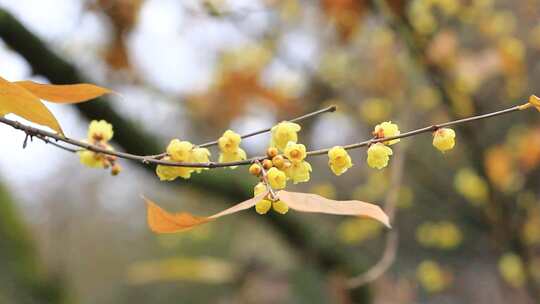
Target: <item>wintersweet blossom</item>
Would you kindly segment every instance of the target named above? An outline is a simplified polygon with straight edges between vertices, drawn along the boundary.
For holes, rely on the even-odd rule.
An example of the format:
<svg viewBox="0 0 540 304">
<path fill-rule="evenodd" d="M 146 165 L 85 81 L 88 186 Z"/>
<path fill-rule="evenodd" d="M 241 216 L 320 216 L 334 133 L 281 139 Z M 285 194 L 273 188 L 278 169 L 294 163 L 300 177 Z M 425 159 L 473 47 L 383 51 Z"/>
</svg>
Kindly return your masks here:
<svg viewBox="0 0 540 304">
<path fill-rule="evenodd" d="M 210 158 L 211 154 L 209 150 L 205 148 L 193 148 L 191 152 L 191 160 L 192 162 L 201 163 L 206 163 L 210 161 Z M 208 170 L 208 168 L 195 168 L 195 172 L 199 173 L 203 170 Z"/>
<path fill-rule="evenodd" d="M 194 145 L 187 141 L 181 141 L 178 139 L 172 139 L 166 149 L 167 153 L 172 161 L 181 162 L 188 162 L 192 159 L 191 154 Z"/>
<path fill-rule="evenodd" d="M 283 121 L 271 128 L 271 146 L 277 148 L 282 151 L 286 148 L 288 142 L 296 143 L 298 139 L 297 132 L 301 131 L 301 126 L 295 123 Z"/>
<path fill-rule="evenodd" d="M 388 122 L 384 122 L 375 126 L 373 134 L 379 138 L 393 137 L 399 135 L 400 131 L 398 125 L 393 123 L 390 121 Z M 393 139 L 395 140 L 391 140 L 384 142 L 384 144 L 391 145 L 397 143 L 401 140 L 399 139 Z"/>
<path fill-rule="evenodd" d="M 186 179 L 189 179 L 191 176 L 191 174 L 194 170 L 194 168 L 185 167 L 173 166 L 158 165 L 156 169 L 156 173 L 161 181 L 172 181 L 179 177 Z M 173 161 L 171 157 L 168 156 L 163 158 L 164 161 Z"/>
<path fill-rule="evenodd" d="M 280 200 L 278 200 L 274 202 L 273 201 L 272 206 L 273 210 L 281 214 L 285 214 L 287 213 L 289 209 L 288 205 L 284 202 Z"/>
<path fill-rule="evenodd" d="M 232 153 L 236 151 L 239 147 L 241 140 L 241 136 L 233 131 L 232 130 L 228 130 L 224 132 L 224 133 L 218 140 L 218 145 L 222 153 Z"/>
<path fill-rule="evenodd" d="M 279 190 L 285 188 L 286 184 L 287 177 L 285 173 L 282 171 L 274 167 L 271 167 L 267 172 L 267 176 L 268 182 L 273 189 Z"/>
<path fill-rule="evenodd" d="M 377 143 L 370 146 L 366 153 L 368 154 L 367 161 L 368 165 L 373 168 L 381 169 L 387 166 L 389 160 L 389 156 L 393 154 L 392 149 L 388 147 L 381 143 Z"/>
<path fill-rule="evenodd" d="M 272 203 L 271 201 L 267 199 L 264 199 L 256 203 L 255 208 L 255 209 L 257 213 L 262 215 L 267 213 L 270 209 L 272 205 Z"/>
<path fill-rule="evenodd" d="M 289 141 L 286 146 L 284 150 L 284 153 L 287 158 L 288 159 L 293 163 L 298 163 L 303 161 L 306 157 L 306 147 L 302 144 L 297 144 L 291 141 Z"/>
<path fill-rule="evenodd" d="M 353 166 L 351 158 L 347 152 L 344 148 L 339 146 L 335 146 L 328 151 L 329 162 L 328 163 L 333 173 L 338 176 L 342 174 L 346 171 Z"/>
<path fill-rule="evenodd" d="M 439 129 L 433 133 L 433 146 L 440 150 L 442 152 L 444 152 L 453 149 L 455 145 L 455 135 L 456 137 L 455 131 L 449 128 L 442 128 L 440 129 Z"/>
<path fill-rule="evenodd" d="M 89 126 L 88 133 L 88 141 L 93 144 L 97 142 L 106 142 L 112 139 L 114 133 L 112 125 L 104 120 L 98 120 L 100 121 L 92 120 Z"/>
<path fill-rule="evenodd" d="M 284 170 L 286 176 L 292 180 L 294 184 L 300 183 L 301 182 L 305 182 L 309 181 L 310 177 L 310 173 L 312 169 L 311 165 L 306 161 L 303 161 L 299 162 L 292 162 L 290 166 Z"/>
</svg>

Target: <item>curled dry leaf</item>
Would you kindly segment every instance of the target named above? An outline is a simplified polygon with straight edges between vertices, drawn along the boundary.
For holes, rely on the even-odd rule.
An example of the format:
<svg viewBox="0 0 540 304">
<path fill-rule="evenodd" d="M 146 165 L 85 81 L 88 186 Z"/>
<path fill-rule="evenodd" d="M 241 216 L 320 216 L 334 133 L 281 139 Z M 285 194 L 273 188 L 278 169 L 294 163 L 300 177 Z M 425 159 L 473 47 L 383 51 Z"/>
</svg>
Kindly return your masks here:
<svg viewBox="0 0 540 304">
<path fill-rule="evenodd" d="M 82 102 L 99 97 L 103 95 L 112 93 L 112 91 L 108 89 L 91 84 L 72 84 L 64 85 L 42 84 L 30 81 L 16 81 L 15 84 L 22 87 L 36 96 L 44 100 L 56 103 L 69 104 Z"/>
<path fill-rule="evenodd" d="M 47 108 L 40 99 L 22 87 L 8 81 L 1 77 L 0 78 L 0 114 L 1 116 L 12 113 L 37 124 L 49 127 L 61 134 L 64 134 L 58 122 L 52 113 Z"/>
<path fill-rule="evenodd" d="M 318 195 L 309 193 L 300 193 L 296 192 L 280 191 L 278 193 L 279 199 L 286 203 L 290 208 L 298 211 L 340 215 L 363 216 L 374 219 L 382 223 L 388 227 L 390 227 L 389 219 L 382 209 L 377 205 L 355 200 L 341 201 L 328 199 Z"/>
<path fill-rule="evenodd" d="M 208 217 L 198 217 L 186 212 L 177 213 L 173 214 L 166 211 L 161 208 L 156 204 L 147 198 L 143 197 L 147 204 L 147 218 L 148 224 L 151 230 L 157 233 L 171 233 L 187 231 L 195 227 L 209 222 L 224 216 L 248 209 L 254 206 L 259 201 L 269 193 L 265 192 L 252 198 L 237 204 L 230 208 Z"/>
<path fill-rule="evenodd" d="M 340 215 L 363 216 L 375 219 L 390 228 L 389 218 L 379 206 L 372 204 L 355 200 L 341 201 L 331 200 L 315 194 L 281 191 L 276 195 L 292 209 L 303 212 L 309 212 Z M 153 232 L 160 233 L 173 233 L 186 231 L 224 216 L 228 215 L 251 208 L 269 193 L 265 192 L 250 199 L 237 204 L 230 208 L 208 217 L 200 217 L 184 212 L 172 214 L 164 210 L 152 201 L 143 197 L 147 204 L 147 219 L 149 227 Z"/>
</svg>

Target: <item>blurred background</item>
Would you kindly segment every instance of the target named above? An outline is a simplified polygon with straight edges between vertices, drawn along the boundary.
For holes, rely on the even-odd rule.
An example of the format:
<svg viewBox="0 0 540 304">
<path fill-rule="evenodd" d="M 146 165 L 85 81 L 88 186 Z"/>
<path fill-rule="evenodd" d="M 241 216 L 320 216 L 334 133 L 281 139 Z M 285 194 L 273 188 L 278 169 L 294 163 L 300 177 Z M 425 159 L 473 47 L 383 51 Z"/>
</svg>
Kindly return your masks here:
<svg viewBox="0 0 540 304">
<path fill-rule="evenodd" d="M 289 188 L 339 199 L 358 199 L 377 203 L 396 212 L 392 232 L 369 220 L 292 212 L 259 216 L 252 209 L 182 234 L 155 236 L 147 228 L 141 193 L 151 197 L 168 210 L 208 215 L 249 197 L 256 180 L 244 169 L 207 171 L 188 180 L 160 183 L 150 167 L 122 160 L 123 173 L 113 178 L 105 170 L 87 169 L 79 163 L 77 156 L 36 141 L 23 150 L 24 133 L 0 125 L 0 303 L 511 303 L 540 303 L 540 119 L 535 111 L 526 111 L 457 127 L 457 147 L 444 155 L 432 147 L 430 134 L 402 140 L 388 168 L 380 171 L 367 167 L 365 149 L 351 152 L 355 166 L 339 178 L 330 173 L 325 156 L 312 158 L 312 181 Z M 540 94 L 540 13 L 538 0 L 167 0 L 0 0 L 0 75 L 10 81 L 25 79 L 56 83 L 92 82 L 114 89 L 119 95 L 77 106 L 49 105 L 69 137 L 84 138 L 89 119 L 106 119 L 115 126 L 115 148 L 139 154 L 160 153 L 172 137 L 199 143 L 218 138 L 227 127 L 243 134 L 335 103 L 339 111 L 304 122 L 299 137 L 310 150 L 355 142 L 370 138 L 373 125 L 388 120 L 398 123 L 402 131 L 525 103 L 530 94 Z M 268 134 L 247 139 L 241 144 L 250 155 L 262 154 L 269 142 Z M 373 267 L 384 275 L 364 276 Z"/>
</svg>

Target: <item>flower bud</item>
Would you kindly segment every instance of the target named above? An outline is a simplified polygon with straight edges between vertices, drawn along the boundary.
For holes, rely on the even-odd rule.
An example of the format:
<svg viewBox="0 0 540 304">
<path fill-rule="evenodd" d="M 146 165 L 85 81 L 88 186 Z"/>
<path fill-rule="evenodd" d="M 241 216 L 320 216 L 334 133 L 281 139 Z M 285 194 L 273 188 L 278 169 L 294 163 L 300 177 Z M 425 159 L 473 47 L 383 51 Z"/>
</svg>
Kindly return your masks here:
<svg viewBox="0 0 540 304">
<path fill-rule="evenodd" d="M 262 170 L 260 166 L 261 165 L 256 164 L 252 164 L 249 168 L 249 173 L 255 176 L 259 176 L 261 174 Z"/>
<path fill-rule="evenodd" d="M 264 169 L 267 170 L 268 170 L 273 167 L 273 164 L 271 160 L 267 159 L 265 159 L 262 163 Z"/>
<path fill-rule="evenodd" d="M 111 171 L 111 175 L 116 176 L 120 173 L 122 169 L 120 165 L 116 163 L 112 166 Z"/>
<path fill-rule="evenodd" d="M 281 155 L 276 155 L 276 156 L 272 158 L 273 165 L 279 169 L 282 169 L 285 162 L 285 160 L 283 156 Z"/>
<path fill-rule="evenodd" d="M 439 129 L 433 133 L 433 146 L 435 147 L 442 152 L 453 149 L 455 145 L 455 131 L 449 128 L 442 128 L 440 129 Z"/>
<path fill-rule="evenodd" d="M 264 199 L 256 203 L 255 208 L 256 212 L 261 215 L 266 214 L 270 209 L 272 205 L 272 203 L 270 200 Z"/>
<path fill-rule="evenodd" d="M 278 155 L 279 152 L 277 148 L 275 147 L 269 147 L 266 152 L 267 156 L 271 159 Z"/>
</svg>

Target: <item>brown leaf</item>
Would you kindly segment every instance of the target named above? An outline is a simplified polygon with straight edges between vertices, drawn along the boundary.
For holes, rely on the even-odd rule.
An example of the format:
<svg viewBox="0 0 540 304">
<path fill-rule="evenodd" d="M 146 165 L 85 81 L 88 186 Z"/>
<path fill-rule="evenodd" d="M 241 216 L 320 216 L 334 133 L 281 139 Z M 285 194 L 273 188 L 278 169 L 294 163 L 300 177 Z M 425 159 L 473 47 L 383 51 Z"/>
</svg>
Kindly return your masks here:
<svg viewBox="0 0 540 304">
<path fill-rule="evenodd" d="M 388 227 L 390 227 L 389 219 L 382 209 L 377 205 L 355 200 L 342 201 L 332 200 L 315 194 L 281 191 L 276 195 L 292 209 L 303 212 L 323 213 L 328 214 L 342 215 L 363 216 L 371 218 L 381 222 Z"/>
<path fill-rule="evenodd" d="M 112 93 L 112 91 L 108 89 L 91 84 L 78 84 L 62 85 L 42 84 L 30 81 L 18 81 L 14 83 L 22 87 L 41 99 L 56 103 L 70 104 L 82 102 L 96 98 L 106 94 Z"/>
<path fill-rule="evenodd" d="M 47 126 L 61 134 L 64 134 L 58 122 L 52 113 L 47 108 L 38 97 L 34 95 L 20 86 L 10 82 L 0 77 L 0 115 L 12 113 L 37 124 Z"/>
<path fill-rule="evenodd" d="M 252 198 L 237 204 L 230 208 L 208 217 L 200 217 L 184 212 L 174 214 L 166 211 L 150 200 L 143 197 L 147 204 L 147 219 L 150 229 L 156 233 L 173 233 L 186 231 L 203 224 L 207 223 L 223 216 L 229 215 L 252 207 L 265 196 L 268 194 L 266 192 Z"/>
</svg>

